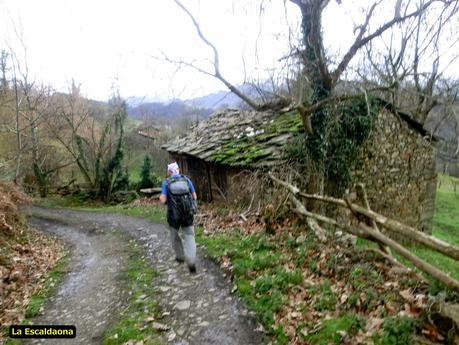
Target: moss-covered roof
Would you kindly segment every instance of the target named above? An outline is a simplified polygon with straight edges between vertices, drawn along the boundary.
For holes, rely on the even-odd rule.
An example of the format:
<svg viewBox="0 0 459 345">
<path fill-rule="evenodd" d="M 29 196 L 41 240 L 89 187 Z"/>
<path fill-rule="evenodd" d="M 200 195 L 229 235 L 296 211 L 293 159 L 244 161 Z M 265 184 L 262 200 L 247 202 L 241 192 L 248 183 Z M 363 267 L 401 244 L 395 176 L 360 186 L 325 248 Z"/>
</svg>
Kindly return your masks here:
<svg viewBox="0 0 459 345">
<path fill-rule="evenodd" d="M 277 165 L 283 163 L 283 146 L 293 137 L 302 131 L 302 122 L 298 113 L 294 111 L 279 113 L 269 111 L 263 112 L 235 109 L 225 109 L 214 114 L 207 120 L 192 127 L 189 134 L 161 147 L 172 153 L 190 155 L 211 162 L 231 166 L 259 167 Z"/>
</svg>

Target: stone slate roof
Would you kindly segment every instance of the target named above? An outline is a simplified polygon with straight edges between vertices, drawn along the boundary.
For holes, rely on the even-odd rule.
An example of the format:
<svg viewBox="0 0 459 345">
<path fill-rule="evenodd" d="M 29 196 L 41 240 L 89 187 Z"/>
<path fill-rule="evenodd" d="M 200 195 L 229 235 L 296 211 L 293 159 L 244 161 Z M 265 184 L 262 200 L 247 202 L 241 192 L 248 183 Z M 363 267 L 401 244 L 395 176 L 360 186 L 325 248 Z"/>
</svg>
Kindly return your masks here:
<svg viewBox="0 0 459 345">
<path fill-rule="evenodd" d="M 139 128 L 137 130 L 137 134 L 141 136 L 145 137 L 149 139 L 157 139 L 160 135 L 161 132 L 159 128 L 155 126 L 149 126 L 145 127 Z"/>
<path fill-rule="evenodd" d="M 189 134 L 165 145 L 161 147 L 171 153 L 189 155 L 210 162 L 228 166 L 249 167 L 263 167 L 284 164 L 283 149 L 290 139 L 304 131 L 300 115 L 296 110 L 281 112 L 268 111 L 262 112 L 252 110 L 230 109 L 223 109 L 210 116 L 208 120 L 199 123 L 191 128 Z M 411 128 L 424 137 L 428 137 L 429 133 L 418 123 L 409 116 L 401 112 L 397 112 L 398 118 L 402 120 Z M 378 98 L 382 109 L 383 107 L 393 114 L 395 114 L 392 104 Z M 430 136 L 431 140 L 436 140 Z"/>
<path fill-rule="evenodd" d="M 171 153 L 191 155 L 205 161 L 229 166 L 250 167 L 259 167 L 283 164 L 283 147 L 288 141 L 303 130 L 301 119 L 297 112 L 293 111 L 281 113 L 268 111 L 264 112 L 236 109 L 225 109 L 215 113 L 206 121 L 201 122 L 191 128 L 189 134 L 172 142 L 166 144 L 161 147 Z"/>
</svg>

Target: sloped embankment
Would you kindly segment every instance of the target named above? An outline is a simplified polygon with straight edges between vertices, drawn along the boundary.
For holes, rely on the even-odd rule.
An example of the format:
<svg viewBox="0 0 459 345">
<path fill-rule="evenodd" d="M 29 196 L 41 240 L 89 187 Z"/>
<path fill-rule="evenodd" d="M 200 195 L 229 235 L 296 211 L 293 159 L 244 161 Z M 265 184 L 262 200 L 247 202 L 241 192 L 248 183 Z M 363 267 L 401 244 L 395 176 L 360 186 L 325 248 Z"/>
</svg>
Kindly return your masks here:
<svg viewBox="0 0 459 345">
<path fill-rule="evenodd" d="M 19 323 L 24 319 L 25 310 L 29 303 L 32 295 L 40 289 L 46 277 L 63 254 L 63 246 L 56 239 L 38 232 L 28 227 L 19 212 L 19 207 L 30 202 L 28 197 L 12 183 L 0 182 L 0 306 L 0 325 L 8 325 L 14 323 Z M 0 329 L 0 344 L 5 336 Z"/>
</svg>

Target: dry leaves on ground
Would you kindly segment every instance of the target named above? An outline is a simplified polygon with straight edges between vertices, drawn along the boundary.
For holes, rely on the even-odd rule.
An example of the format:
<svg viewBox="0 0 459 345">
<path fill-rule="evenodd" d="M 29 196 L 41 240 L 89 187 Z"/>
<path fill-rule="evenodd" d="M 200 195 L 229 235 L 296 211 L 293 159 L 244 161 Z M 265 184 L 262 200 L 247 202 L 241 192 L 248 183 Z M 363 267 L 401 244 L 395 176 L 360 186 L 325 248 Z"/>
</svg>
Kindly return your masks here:
<svg viewBox="0 0 459 345">
<path fill-rule="evenodd" d="M 51 271 L 55 264 L 63 255 L 63 245 L 55 239 L 28 228 L 22 221 L 19 213 L 18 206 L 30 202 L 29 198 L 11 183 L 0 182 L 0 211 L 2 215 L 0 219 L 0 243 L 2 250 L 0 257 L 0 325 L 19 323 L 23 320 L 25 311 L 31 298 L 42 286 L 46 276 Z M 0 343 L 5 334 L 0 333 Z"/>
</svg>

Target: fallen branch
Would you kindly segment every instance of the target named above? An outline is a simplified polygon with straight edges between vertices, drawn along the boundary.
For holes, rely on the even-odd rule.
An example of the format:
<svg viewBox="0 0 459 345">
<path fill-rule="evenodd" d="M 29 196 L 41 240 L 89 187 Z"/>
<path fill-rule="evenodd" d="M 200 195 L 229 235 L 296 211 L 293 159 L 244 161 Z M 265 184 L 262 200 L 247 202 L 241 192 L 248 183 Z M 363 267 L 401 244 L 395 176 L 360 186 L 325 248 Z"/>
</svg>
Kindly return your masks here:
<svg viewBox="0 0 459 345">
<path fill-rule="evenodd" d="M 250 203 L 247 209 L 244 213 L 247 214 L 250 212 L 252 205 L 254 200 L 255 194 L 252 194 L 252 198 Z"/>
<path fill-rule="evenodd" d="M 333 219 L 307 211 L 304 207 L 302 208 L 296 208 L 296 212 L 302 214 L 307 217 L 310 217 L 339 228 L 353 235 L 372 240 L 376 242 L 386 245 L 415 265 L 419 269 L 437 279 L 444 284 L 449 287 L 459 290 L 459 282 L 433 266 L 412 254 L 405 248 L 385 235 L 364 224 L 360 224 L 359 229 L 341 225 Z"/>
<path fill-rule="evenodd" d="M 434 277 L 447 286 L 454 289 L 459 290 L 459 281 L 452 278 L 432 265 L 419 258 L 414 255 L 408 250 L 393 240 L 379 232 L 376 231 L 372 228 L 364 224 L 360 224 L 360 228 L 369 234 L 373 238 L 382 243 L 388 246 L 399 254 L 413 263 L 416 267 Z"/>
<path fill-rule="evenodd" d="M 344 200 L 331 197 L 305 193 L 297 191 L 299 192 L 295 193 L 307 199 L 317 200 L 334 204 L 339 206 L 348 208 L 351 207 L 351 211 L 360 213 L 375 221 L 377 223 L 390 230 L 404 235 L 416 242 L 424 245 L 458 261 L 459 259 L 459 248 L 456 247 L 448 243 L 426 234 L 400 222 L 386 217 L 380 214 L 353 203 L 347 204 Z M 285 186 L 285 182 L 281 185 Z M 291 185 L 297 190 L 299 189 Z"/>
<path fill-rule="evenodd" d="M 393 256 L 389 255 L 383 251 L 379 249 L 373 248 L 367 249 L 380 255 L 390 262 L 393 266 L 396 266 L 401 268 L 405 270 L 409 273 L 416 277 L 419 280 L 424 282 L 428 282 L 423 276 L 415 272 L 415 271 L 408 267 L 404 265 L 400 262 L 396 260 Z"/>
<path fill-rule="evenodd" d="M 295 195 L 299 193 L 300 193 L 301 196 L 300 190 L 299 188 L 281 180 L 277 178 L 270 172 L 268 172 L 268 176 L 273 180 L 279 184 L 283 186 L 289 190 L 293 195 Z"/>
<path fill-rule="evenodd" d="M 223 199 L 225 203 L 229 203 L 228 202 L 227 198 L 224 193 L 219 186 L 215 183 L 213 183 L 213 186 L 216 188 L 220 195 Z"/>
<path fill-rule="evenodd" d="M 157 187 L 153 188 L 150 188 L 140 189 L 140 192 L 146 194 L 157 194 L 161 193 L 161 187 Z"/>
<path fill-rule="evenodd" d="M 392 231 L 400 233 L 406 236 L 416 242 L 424 245 L 458 261 L 459 259 L 459 249 L 448 243 L 426 234 L 402 223 L 384 216 L 355 204 L 351 204 L 352 209 L 374 220 L 379 224 Z"/>
<path fill-rule="evenodd" d="M 308 225 L 310 228 L 314 233 L 320 242 L 326 242 L 327 238 L 326 236 L 326 232 L 312 219 L 313 217 L 309 218 L 308 219 Z M 309 213 L 304 206 L 294 195 L 290 195 L 291 200 L 295 206 L 295 211 L 300 214 L 305 215 Z"/>
<path fill-rule="evenodd" d="M 343 225 L 332 219 L 318 214 L 307 211 L 306 209 L 297 198 L 293 197 L 292 201 L 293 201 L 296 207 L 294 210 L 297 214 L 314 219 L 327 224 L 334 226 L 334 227 L 342 229 L 350 234 L 364 238 L 368 238 L 368 235 L 361 231 L 357 229 L 347 225 Z"/>
<path fill-rule="evenodd" d="M 361 183 L 356 184 L 357 198 L 362 200 L 365 207 L 368 211 L 371 211 L 370 205 L 368 199 L 366 191 L 363 184 Z M 381 250 L 389 256 L 392 256 L 392 254 L 389 247 L 385 246 L 383 246 L 379 244 Z M 375 231 L 380 232 L 380 231 L 375 220 L 374 219 L 370 219 L 371 225 Z M 347 203 L 349 207 L 349 202 L 347 202 Z"/>
<path fill-rule="evenodd" d="M 403 234 L 412 239 L 457 260 L 459 257 L 459 249 L 447 243 L 434 238 L 404 224 L 381 215 L 369 209 L 369 203 L 366 201 L 368 209 L 345 200 L 325 196 L 302 193 L 297 187 L 278 179 L 269 173 L 269 177 L 281 185 L 287 188 L 292 194 L 290 197 L 295 207 L 294 211 L 300 215 L 317 220 L 341 229 L 353 235 L 369 239 L 379 244 L 387 246 L 408 260 L 419 269 L 435 278 L 447 286 L 454 289 L 459 290 L 459 282 L 437 268 L 414 255 L 407 249 L 398 243 L 382 233 L 378 229 L 376 223 L 380 224 L 389 229 Z M 322 215 L 309 212 L 301 202 L 294 195 L 299 195 L 306 198 L 333 203 L 339 206 L 346 207 L 350 209 L 352 213 L 359 213 L 364 215 L 372 221 L 373 228 L 360 221 L 358 229 L 345 224 L 339 224 L 337 221 Z M 325 235 L 314 229 L 317 237 L 323 241 Z M 384 256 L 391 257 L 384 252 Z M 396 260 L 392 258 L 391 261 Z"/>
</svg>

